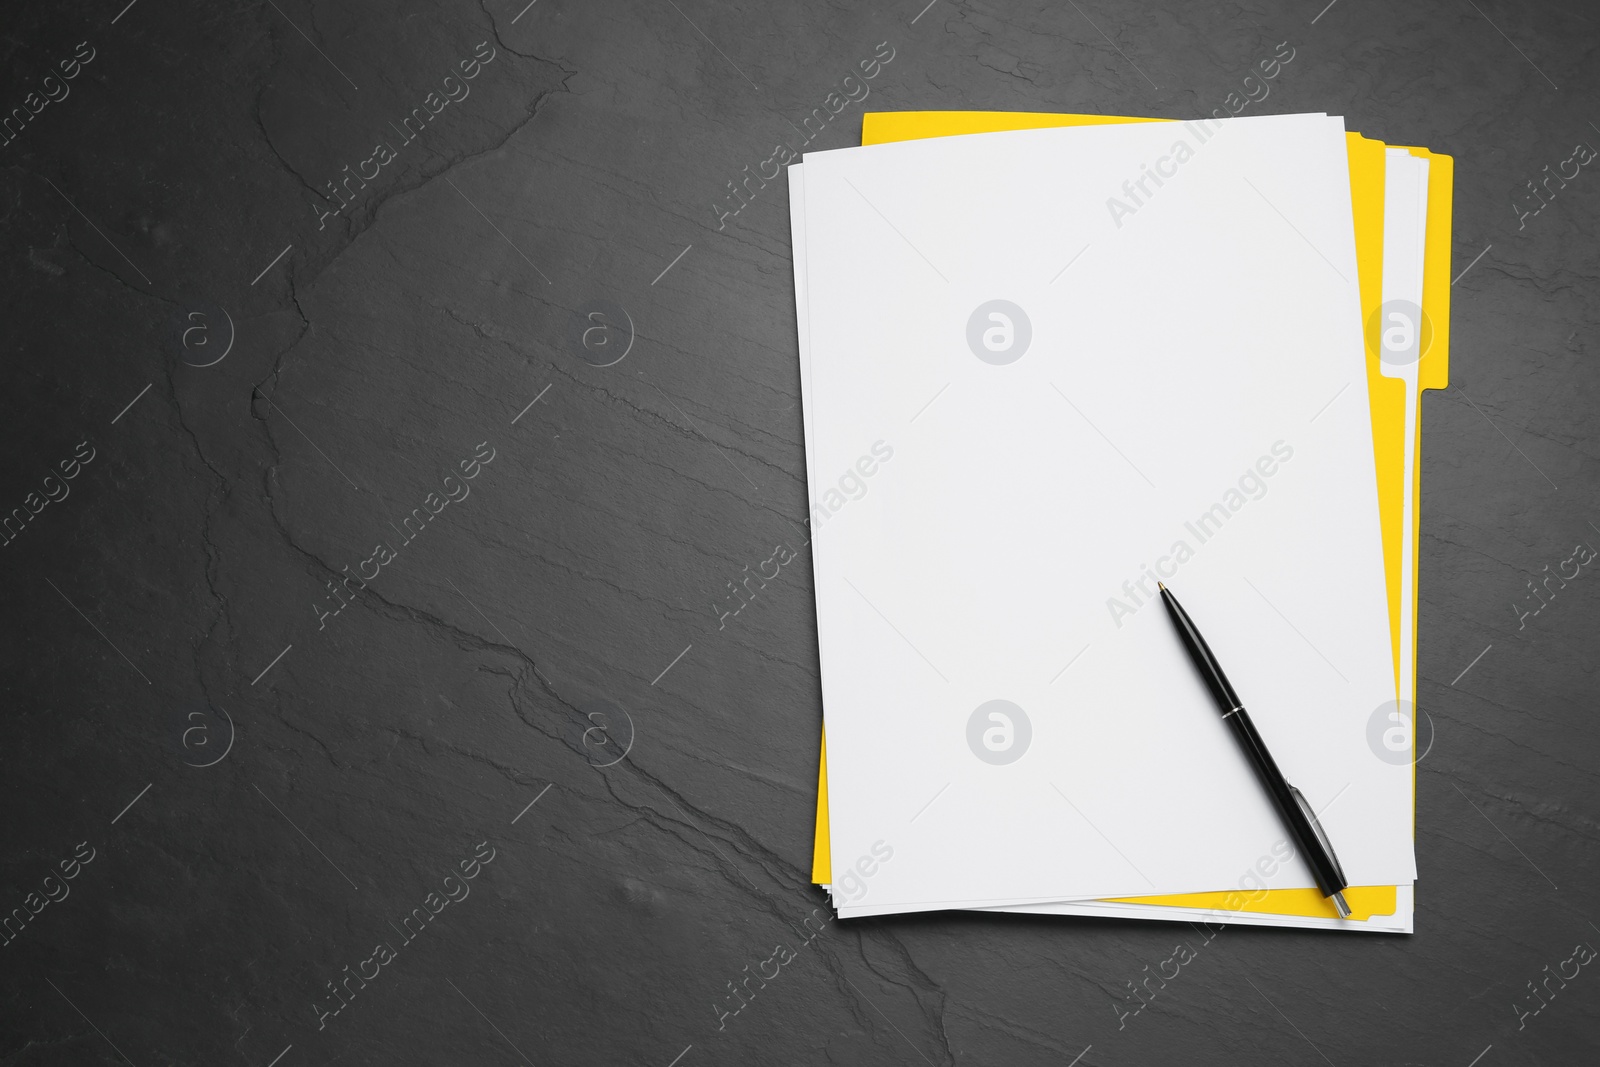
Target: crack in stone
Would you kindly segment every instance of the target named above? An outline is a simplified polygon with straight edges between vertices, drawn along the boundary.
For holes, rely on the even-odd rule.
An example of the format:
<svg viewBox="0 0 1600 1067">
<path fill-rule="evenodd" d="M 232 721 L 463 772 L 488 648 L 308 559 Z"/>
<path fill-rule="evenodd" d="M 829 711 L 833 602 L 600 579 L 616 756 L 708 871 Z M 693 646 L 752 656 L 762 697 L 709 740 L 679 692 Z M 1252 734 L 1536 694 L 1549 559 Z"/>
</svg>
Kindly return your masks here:
<svg viewBox="0 0 1600 1067">
<path fill-rule="evenodd" d="M 203 507 L 202 520 L 199 532 L 206 554 L 206 560 L 202 571 L 207 589 L 216 604 L 216 610 L 206 631 L 203 644 L 209 644 L 219 626 L 225 626 L 229 643 L 236 632 L 228 598 L 218 586 L 222 548 L 213 538 L 213 522 L 217 510 L 232 494 L 232 483 L 210 460 L 195 429 L 188 422 L 179 396 L 171 359 L 162 361 L 167 387 L 180 428 L 188 438 L 196 455 L 215 480 L 215 485 L 208 492 Z M 208 706 L 216 706 L 199 659 L 199 649 L 195 649 L 194 668 L 197 682 Z"/>
<path fill-rule="evenodd" d="M 569 78 L 579 72 L 575 69 L 570 69 L 557 60 L 548 59 L 531 52 L 522 52 L 512 47 L 501 37 L 498 25 L 498 18 L 494 12 L 490 11 L 485 0 L 479 0 L 479 5 L 489 20 L 490 30 L 497 44 L 509 52 L 522 58 L 534 59 L 540 62 L 555 66 L 566 74 Z M 565 90 L 565 78 L 562 86 Z"/>
<path fill-rule="evenodd" d="M 568 83 L 578 72 L 558 63 L 508 48 L 511 53 L 554 68 L 562 74 L 560 87 L 536 93 L 526 110 L 526 117 L 512 125 L 503 136 L 477 151 L 454 154 L 432 150 L 433 156 L 423 159 L 411 179 L 403 178 L 389 189 L 375 193 L 358 206 L 359 210 L 338 216 L 344 224 L 346 242 L 319 265 L 304 284 L 313 288 L 324 273 L 357 245 L 362 237 L 377 226 L 379 213 L 389 202 L 422 190 L 439 178 L 475 160 L 498 151 L 540 115 L 550 97 L 569 92 Z M 260 95 L 253 112 L 268 148 L 290 174 L 321 203 L 327 201 L 277 150 L 260 115 Z M 287 355 L 300 344 L 310 327 L 310 321 L 300 306 L 293 282 L 291 264 L 290 273 L 291 299 L 306 329 L 280 353 L 270 378 L 275 382 Z M 430 172 L 430 160 L 443 162 Z M 256 384 L 258 390 L 265 383 L 264 379 Z"/>
<path fill-rule="evenodd" d="M 679 437 L 687 441 L 712 444 L 777 472 L 804 485 L 804 479 L 765 458 L 741 449 L 735 445 L 715 441 L 692 428 L 683 426 L 661 413 L 639 405 L 626 397 L 578 377 L 558 364 L 552 363 L 551 370 L 577 386 L 599 395 L 613 405 L 619 405 L 668 427 Z M 750 500 L 730 490 L 715 487 L 696 481 L 710 491 L 724 493 L 752 506 L 795 524 L 800 522 L 767 505 Z M 674 470 L 676 476 L 688 477 Z"/>
<path fill-rule="evenodd" d="M 117 282 L 121 287 L 146 299 L 153 299 L 170 307 L 176 308 L 178 303 L 154 292 L 141 289 L 133 285 L 115 271 L 103 265 L 90 256 L 76 244 L 71 235 L 70 220 L 64 223 L 65 229 L 64 235 L 68 246 L 85 263 L 93 269 L 108 276 Z"/>
</svg>

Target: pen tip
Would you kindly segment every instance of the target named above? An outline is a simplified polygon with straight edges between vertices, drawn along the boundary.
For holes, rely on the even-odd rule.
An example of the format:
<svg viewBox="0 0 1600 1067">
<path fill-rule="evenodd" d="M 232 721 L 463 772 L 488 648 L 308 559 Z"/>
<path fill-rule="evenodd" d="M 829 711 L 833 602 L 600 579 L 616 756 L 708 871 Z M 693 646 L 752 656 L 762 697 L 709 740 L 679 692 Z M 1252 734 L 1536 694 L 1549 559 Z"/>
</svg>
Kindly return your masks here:
<svg viewBox="0 0 1600 1067">
<path fill-rule="evenodd" d="M 1351 914 L 1351 910 L 1343 895 L 1342 891 L 1335 893 L 1329 898 L 1334 905 L 1341 919 L 1345 919 L 1349 918 Z"/>
<path fill-rule="evenodd" d="M 1167 590 L 1164 584 L 1158 581 L 1158 589 L 1164 592 Z"/>
</svg>

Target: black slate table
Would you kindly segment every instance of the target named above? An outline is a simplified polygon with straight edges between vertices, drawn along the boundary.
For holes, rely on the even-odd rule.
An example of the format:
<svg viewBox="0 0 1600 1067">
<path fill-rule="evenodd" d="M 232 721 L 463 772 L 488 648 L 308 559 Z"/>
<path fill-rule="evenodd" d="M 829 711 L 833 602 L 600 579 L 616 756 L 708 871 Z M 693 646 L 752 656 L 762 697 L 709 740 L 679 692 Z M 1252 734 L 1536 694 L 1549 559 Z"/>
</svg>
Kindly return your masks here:
<svg viewBox="0 0 1600 1067">
<path fill-rule="evenodd" d="M 8 7 L 0 40 L 0 194 L 6 383 L 0 477 L 5 700 L 0 1059 L 5 1064 L 948 1064 L 1578 1064 L 1596 1057 L 1600 975 L 1587 969 L 1600 935 L 1595 651 L 1600 594 L 1582 557 L 1599 543 L 1596 335 L 1600 271 L 1596 11 L 1578 2 L 1304 0 L 1217 5 L 1080 2 L 721 4 L 706 0 L 95 2 Z M 1433 742 L 1419 768 L 1417 934 L 1397 937 L 959 914 L 838 922 L 808 879 L 820 709 L 785 181 L 771 177 L 792 152 L 856 144 L 864 110 L 1036 110 L 1181 117 L 1327 110 L 1370 135 L 1452 154 L 1457 162 L 1452 385 L 1424 398 L 1419 698 Z M 729 584 L 792 555 L 738 616 L 725 617 Z M 1181 942 L 1192 956 L 1135 1015 L 1128 990 L 1167 965 Z M 1219 277 L 1218 300 L 1251 300 Z"/>
</svg>

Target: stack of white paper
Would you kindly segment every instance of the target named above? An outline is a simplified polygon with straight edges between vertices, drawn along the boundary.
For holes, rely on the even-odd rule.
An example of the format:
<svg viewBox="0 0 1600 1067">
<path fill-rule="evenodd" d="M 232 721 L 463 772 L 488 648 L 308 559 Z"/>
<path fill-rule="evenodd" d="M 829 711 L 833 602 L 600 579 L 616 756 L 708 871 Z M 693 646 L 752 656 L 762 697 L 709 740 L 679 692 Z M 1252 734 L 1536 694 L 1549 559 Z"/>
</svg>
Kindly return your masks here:
<svg viewBox="0 0 1600 1067">
<path fill-rule="evenodd" d="M 1412 766 L 1375 759 L 1367 734 L 1373 712 L 1396 697 L 1345 134 L 1340 118 L 1304 115 L 1193 124 L 1138 123 L 944 137 L 812 154 L 789 170 L 827 758 L 834 902 L 843 917 L 962 907 L 1114 915 L 1142 910 L 1102 899 L 1236 889 L 1245 875 L 1275 889 L 1316 884 L 1197 676 L 1155 595 L 1157 579 L 1172 585 L 1205 633 L 1280 765 L 1317 811 L 1352 886 L 1412 885 Z M 1418 298 L 1427 164 L 1421 211 L 1411 210 Z"/>
</svg>

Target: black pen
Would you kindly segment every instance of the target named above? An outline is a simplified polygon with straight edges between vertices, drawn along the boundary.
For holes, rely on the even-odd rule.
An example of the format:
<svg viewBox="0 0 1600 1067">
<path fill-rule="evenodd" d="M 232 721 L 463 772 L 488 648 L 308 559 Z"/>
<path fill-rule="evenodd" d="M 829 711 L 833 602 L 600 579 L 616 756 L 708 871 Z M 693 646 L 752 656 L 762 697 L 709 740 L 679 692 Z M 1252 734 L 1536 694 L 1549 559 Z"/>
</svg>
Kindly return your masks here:
<svg viewBox="0 0 1600 1067">
<path fill-rule="evenodd" d="M 1348 918 L 1351 912 L 1342 892 L 1348 885 L 1334 851 L 1312 809 L 1301 793 L 1285 779 L 1206 642 L 1170 590 L 1158 582 L 1164 605 L 1196 667 L 1243 750 L 1251 762 L 1283 821 L 1289 828 L 1312 869 L 1322 894 L 1331 900 L 1341 918 Z"/>
</svg>

